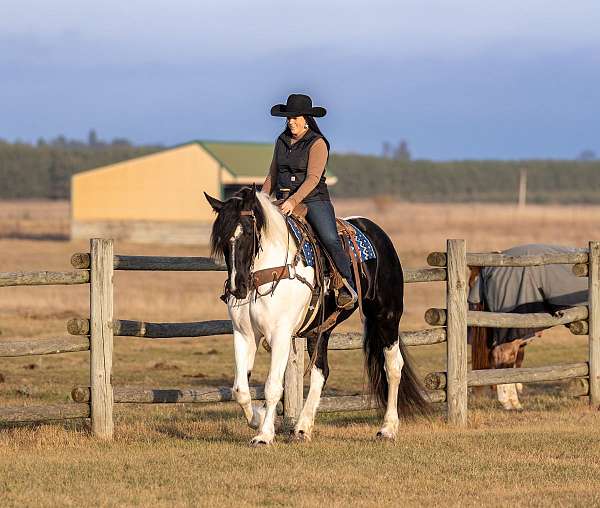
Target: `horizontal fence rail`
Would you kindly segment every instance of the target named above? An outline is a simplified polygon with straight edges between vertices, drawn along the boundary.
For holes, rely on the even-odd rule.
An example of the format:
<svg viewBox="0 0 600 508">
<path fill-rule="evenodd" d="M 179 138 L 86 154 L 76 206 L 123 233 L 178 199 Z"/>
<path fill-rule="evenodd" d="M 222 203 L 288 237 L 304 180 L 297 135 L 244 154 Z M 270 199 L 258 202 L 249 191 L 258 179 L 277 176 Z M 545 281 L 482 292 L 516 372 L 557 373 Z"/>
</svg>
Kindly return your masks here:
<svg viewBox="0 0 600 508">
<path fill-rule="evenodd" d="M 36 406 L 8 407 L 0 408 L 0 424 L 23 422 L 33 422 L 50 421 L 79 418 L 90 418 L 90 409 L 89 404 L 79 404 L 69 403 L 65 404 Z"/>
<path fill-rule="evenodd" d="M 42 355 L 86 351 L 90 349 L 90 341 L 88 337 L 62 337 L 58 338 L 44 338 L 38 339 L 22 338 L 9 340 L 0 342 L 0 357 L 17 357 L 33 355 Z"/>
<path fill-rule="evenodd" d="M 589 373 L 589 367 L 587 362 L 579 363 L 528 368 L 479 370 L 469 371 L 467 377 L 467 382 L 468 386 L 484 386 L 498 384 L 521 383 L 549 382 L 567 379 L 586 377 Z M 434 372 L 425 376 L 424 385 L 428 390 L 441 390 L 446 388 L 447 378 L 446 372 Z"/>
<path fill-rule="evenodd" d="M 206 403 L 229 402 L 235 401 L 231 388 L 223 387 L 189 388 L 152 388 L 133 386 L 114 386 L 114 403 L 159 404 L 188 403 Z M 351 411 L 377 409 L 377 405 L 369 395 L 343 395 L 341 396 L 325 396 L 320 399 L 318 412 L 322 413 L 342 411 Z M 78 403 L 88 403 L 90 399 L 90 387 L 75 387 L 71 393 L 72 399 Z M 423 396 L 432 403 L 441 403 L 446 401 L 446 395 L 444 390 L 424 390 Z M 250 386 L 250 393 L 253 400 L 264 400 L 264 387 Z M 277 408 L 278 414 L 282 414 L 284 405 L 280 402 Z"/>
<path fill-rule="evenodd" d="M 229 335 L 233 333 L 232 324 L 230 320 L 213 320 L 197 322 L 169 323 L 153 323 L 141 321 L 123 320 L 113 320 L 113 334 L 117 336 L 127 336 L 145 338 L 182 338 L 199 337 L 215 335 Z M 70 334 L 75 335 L 88 335 L 90 330 L 90 320 L 85 318 L 73 318 L 67 322 L 67 329 Z"/>
<path fill-rule="evenodd" d="M 417 269 L 403 269 L 404 277 L 404 282 L 407 283 L 428 282 L 443 281 L 447 281 L 447 271 L 443 268 L 421 268 Z"/>
<path fill-rule="evenodd" d="M 400 332 L 400 337 L 405 346 L 420 346 L 438 344 L 446 341 L 446 328 L 433 328 L 425 330 Z M 363 341 L 362 333 L 358 332 L 333 332 L 328 344 L 328 350 L 348 350 L 361 349 Z"/>
<path fill-rule="evenodd" d="M 21 286 L 58 285 L 70 285 L 85 284 L 90 282 L 90 275 L 89 271 L 59 272 L 42 271 L 38 272 L 16 272 L 10 273 L 4 272 L 0 272 L 0 287 Z"/>
<path fill-rule="evenodd" d="M 127 336 L 145 338 L 190 338 L 217 335 L 229 335 L 233 333 L 231 320 L 220 320 L 180 323 L 150 323 L 141 321 L 121 320 L 113 320 L 113 333 L 117 336 Z M 446 328 L 433 328 L 425 330 L 401 332 L 400 337 L 405 345 L 410 346 L 430 345 L 445 342 L 446 338 Z M 332 334 L 329 343 L 329 350 L 345 350 L 360 349 L 362 345 L 362 332 L 341 332 Z M 67 329 L 71 335 L 88 335 L 90 328 L 90 320 L 83 318 L 75 318 L 68 321 Z"/>
<path fill-rule="evenodd" d="M 210 257 L 177 257 L 155 256 L 136 256 L 114 255 L 114 270 L 148 271 L 226 271 L 226 264 L 216 262 Z M 406 283 L 441 281 L 446 280 L 446 270 L 441 268 L 404 269 L 404 279 Z M 71 259 L 72 266 L 79 269 L 90 269 L 90 257 L 88 253 L 75 253 Z"/>
<path fill-rule="evenodd" d="M 499 253 L 467 253 L 466 257 L 468 266 L 487 267 L 518 267 L 537 266 L 553 264 L 576 264 L 588 262 L 588 252 L 583 250 L 579 252 L 567 253 L 556 253 L 537 255 L 511 256 Z M 427 261 L 430 266 L 443 267 L 447 266 L 447 256 L 445 252 L 432 252 L 427 256 Z"/>
<path fill-rule="evenodd" d="M 175 388 L 150 388 L 139 386 L 115 386 L 113 390 L 114 403 L 139 403 L 143 404 L 162 403 L 203 403 L 226 402 L 235 401 L 231 387 Z M 90 387 L 76 387 L 71 391 L 71 396 L 74 401 L 81 403 L 90 401 Z M 253 400 L 264 400 L 264 388 L 259 386 L 250 386 L 250 394 Z"/>
<path fill-rule="evenodd" d="M 378 409 L 379 407 L 368 395 L 347 395 L 345 396 L 327 396 L 321 397 L 318 408 L 318 413 L 324 413 L 346 411 L 356 411 Z M 422 392 L 425 399 L 432 403 L 442 403 L 446 402 L 446 394 L 445 390 L 426 390 Z"/>
<path fill-rule="evenodd" d="M 508 313 L 502 313 L 482 311 L 467 311 L 467 326 L 475 326 L 497 328 L 546 328 L 558 325 L 566 325 L 578 321 L 586 320 L 588 317 L 588 308 L 585 306 L 579 306 L 559 311 L 553 315 L 546 313 L 532 313 L 528 314 Z M 431 308 L 427 310 L 425 314 L 425 319 L 428 324 L 435 326 L 442 326 L 446 324 L 447 318 L 447 314 L 446 309 Z"/>
</svg>

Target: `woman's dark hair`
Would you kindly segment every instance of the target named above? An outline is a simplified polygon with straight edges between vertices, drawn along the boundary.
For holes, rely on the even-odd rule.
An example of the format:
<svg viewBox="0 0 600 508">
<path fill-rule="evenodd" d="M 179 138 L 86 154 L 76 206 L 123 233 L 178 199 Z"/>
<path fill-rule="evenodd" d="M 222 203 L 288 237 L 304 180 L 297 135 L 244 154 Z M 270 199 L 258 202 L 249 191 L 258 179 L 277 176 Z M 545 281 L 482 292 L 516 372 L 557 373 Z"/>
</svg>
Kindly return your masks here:
<svg viewBox="0 0 600 508">
<path fill-rule="evenodd" d="M 322 133 L 314 117 L 306 115 L 304 117 L 306 121 L 309 128 L 314 132 L 320 135 L 323 139 L 327 147 L 328 153 L 330 149 L 330 144 L 326 137 Z M 285 128 L 284 133 L 291 137 L 291 132 L 286 118 Z"/>
</svg>

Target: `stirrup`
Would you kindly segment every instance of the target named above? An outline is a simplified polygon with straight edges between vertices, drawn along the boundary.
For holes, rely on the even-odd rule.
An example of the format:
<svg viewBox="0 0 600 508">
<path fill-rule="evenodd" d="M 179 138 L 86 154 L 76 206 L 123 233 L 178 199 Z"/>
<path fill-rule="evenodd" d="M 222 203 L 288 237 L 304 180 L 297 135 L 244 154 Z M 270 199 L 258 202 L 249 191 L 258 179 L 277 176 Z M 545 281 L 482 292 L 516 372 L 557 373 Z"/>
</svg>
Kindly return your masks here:
<svg viewBox="0 0 600 508">
<path fill-rule="evenodd" d="M 339 292 L 337 297 L 336 302 L 339 308 L 345 309 L 349 309 L 353 307 L 356 303 L 358 301 L 358 297 L 357 293 L 348 282 L 346 278 L 342 278 L 342 282 L 345 288 L 350 295 L 351 299 L 346 302 L 339 302 Z"/>
</svg>

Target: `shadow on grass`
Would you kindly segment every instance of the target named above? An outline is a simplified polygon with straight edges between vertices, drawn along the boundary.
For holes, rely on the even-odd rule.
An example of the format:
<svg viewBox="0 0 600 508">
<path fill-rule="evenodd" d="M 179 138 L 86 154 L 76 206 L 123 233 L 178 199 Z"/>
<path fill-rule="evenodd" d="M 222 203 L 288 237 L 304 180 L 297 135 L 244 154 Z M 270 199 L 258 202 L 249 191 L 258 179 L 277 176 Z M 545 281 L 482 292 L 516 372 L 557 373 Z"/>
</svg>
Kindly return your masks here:
<svg viewBox="0 0 600 508">
<path fill-rule="evenodd" d="M 158 433 L 169 438 L 186 441 L 191 441 L 209 443 L 224 443 L 247 444 L 249 440 L 248 436 L 244 436 L 230 427 L 233 422 L 221 422 L 216 428 L 199 430 L 200 429 L 183 429 L 177 424 L 166 424 L 156 425 L 154 428 Z"/>
</svg>

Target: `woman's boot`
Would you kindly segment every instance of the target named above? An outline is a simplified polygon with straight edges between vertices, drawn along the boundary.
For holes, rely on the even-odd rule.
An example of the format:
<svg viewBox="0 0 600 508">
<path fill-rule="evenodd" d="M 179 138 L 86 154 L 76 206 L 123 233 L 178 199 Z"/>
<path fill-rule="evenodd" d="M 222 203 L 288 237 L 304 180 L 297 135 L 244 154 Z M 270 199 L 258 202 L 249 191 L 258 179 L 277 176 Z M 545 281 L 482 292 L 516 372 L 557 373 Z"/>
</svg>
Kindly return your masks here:
<svg viewBox="0 0 600 508">
<path fill-rule="evenodd" d="M 358 296 L 353 283 L 351 279 L 342 278 L 343 285 L 338 291 L 336 303 L 339 308 L 346 309 L 350 309 L 355 305 L 358 300 Z"/>
</svg>

